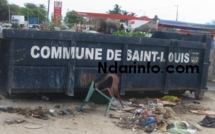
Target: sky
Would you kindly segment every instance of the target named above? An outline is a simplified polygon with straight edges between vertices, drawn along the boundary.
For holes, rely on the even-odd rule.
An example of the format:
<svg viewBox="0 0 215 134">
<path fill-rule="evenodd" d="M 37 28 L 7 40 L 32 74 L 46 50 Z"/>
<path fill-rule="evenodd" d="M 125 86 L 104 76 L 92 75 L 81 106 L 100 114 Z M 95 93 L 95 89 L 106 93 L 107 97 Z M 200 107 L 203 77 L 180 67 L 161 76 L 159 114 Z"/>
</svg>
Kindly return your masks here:
<svg viewBox="0 0 215 134">
<path fill-rule="evenodd" d="M 149 18 L 153 18 L 156 14 L 160 19 L 171 20 L 176 20 L 176 18 L 180 21 L 194 23 L 204 24 L 209 23 L 214 20 L 215 20 L 215 0 L 59 0 L 62 1 L 62 14 L 64 18 L 67 11 L 69 11 L 73 10 L 81 12 L 85 12 L 106 13 L 109 9 L 113 9 L 114 5 L 116 4 L 120 5 L 122 10 L 125 10 L 129 12 L 133 12 L 137 14 L 138 17 L 141 16 L 145 15 L 149 17 Z M 9 4 L 10 3 L 16 4 L 20 6 L 24 6 L 24 2 L 25 3 L 44 4 L 47 8 L 48 6 L 48 0 L 8 0 Z M 55 0 L 50 0 L 49 17 L 53 13 L 54 7 L 54 1 L 57 1 Z M 178 18 L 177 15 L 177 6 L 178 8 Z"/>
</svg>

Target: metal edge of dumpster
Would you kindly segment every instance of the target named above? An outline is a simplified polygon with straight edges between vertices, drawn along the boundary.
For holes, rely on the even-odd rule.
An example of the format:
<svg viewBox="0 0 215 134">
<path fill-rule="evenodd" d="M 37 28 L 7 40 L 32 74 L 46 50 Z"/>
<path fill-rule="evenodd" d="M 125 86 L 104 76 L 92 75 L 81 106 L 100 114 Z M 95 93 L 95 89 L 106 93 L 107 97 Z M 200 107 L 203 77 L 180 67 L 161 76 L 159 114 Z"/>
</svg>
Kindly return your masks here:
<svg viewBox="0 0 215 134">
<path fill-rule="evenodd" d="M 207 84 L 208 71 L 210 64 L 210 52 L 212 45 L 211 47 L 212 40 L 210 36 L 204 34 L 198 35 L 186 34 L 172 33 L 171 37 L 170 37 L 168 32 L 164 32 L 158 31 L 154 33 L 151 38 L 169 39 L 173 38 L 173 37 L 179 40 L 191 41 L 198 42 L 202 42 L 205 49 L 204 48 L 203 61 L 201 64 L 202 68 L 199 73 L 200 73 L 199 82 L 198 88 L 194 91 L 195 93 L 195 98 L 198 99 L 203 99 L 205 92 L 207 92 L 208 91 Z"/>
<path fill-rule="evenodd" d="M 8 73 L 8 60 L 9 62 L 8 55 L 8 51 L 6 51 L 10 49 L 8 49 L 9 45 L 8 44 L 9 42 L 10 41 L 3 38 L 3 34 L 4 28 L 2 31 L 1 29 L 0 36 L 0 94 L 4 96 L 5 96 L 9 95 L 7 93 L 7 77 L 8 79 L 7 75 L 8 77 L 7 71 Z"/>
<path fill-rule="evenodd" d="M 210 64 L 210 53 L 212 40 L 211 37 L 205 35 L 203 40 L 205 40 L 204 46 L 205 48 L 203 58 L 202 68 L 203 67 L 200 73 L 201 73 L 201 77 L 199 79 L 199 90 L 198 88 L 195 92 L 195 98 L 199 100 L 203 99 L 205 92 L 209 91 L 208 90 L 207 85 L 208 71 Z"/>
</svg>

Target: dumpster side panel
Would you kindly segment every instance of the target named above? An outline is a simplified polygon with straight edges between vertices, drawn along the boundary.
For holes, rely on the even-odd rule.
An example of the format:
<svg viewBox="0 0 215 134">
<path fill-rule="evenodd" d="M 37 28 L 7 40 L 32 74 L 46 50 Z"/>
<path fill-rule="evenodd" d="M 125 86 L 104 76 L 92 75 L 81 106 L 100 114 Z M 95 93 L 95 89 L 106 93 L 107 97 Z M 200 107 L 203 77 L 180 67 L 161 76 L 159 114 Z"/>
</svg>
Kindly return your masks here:
<svg viewBox="0 0 215 134">
<path fill-rule="evenodd" d="M 111 72 L 119 74 L 121 80 L 120 91 L 122 95 L 127 91 L 163 90 L 164 92 L 168 92 L 170 90 L 188 90 L 205 89 L 206 83 L 203 79 L 208 68 L 208 48 L 206 44 L 206 39 L 202 36 L 179 36 L 178 34 L 166 33 L 160 33 L 156 34 L 150 38 L 121 37 L 119 36 L 94 34 L 74 33 L 58 31 L 59 32 L 46 32 L 18 30 L 4 30 L 3 33 L 4 38 L 10 40 L 10 42 L 4 42 L 11 47 L 6 48 L 9 54 L 8 84 L 8 91 L 11 92 L 21 93 L 30 92 L 65 92 L 69 95 L 74 95 L 74 91 L 77 92 L 87 91 L 89 83 L 93 80 L 96 81 L 105 75 L 105 73 Z M 198 68 L 194 68 L 194 72 L 198 71 L 201 73 L 192 73 L 192 68 L 189 68 L 182 73 L 168 73 L 166 69 L 170 64 L 174 67 L 187 65 L 198 66 Z M 173 44 L 171 39 L 180 39 L 178 44 Z M 152 72 L 152 67 L 156 70 L 157 66 L 161 68 L 159 72 Z M 111 81 L 106 82 L 101 88 L 108 86 Z M 176 69 L 183 70 L 183 68 L 173 68 L 172 70 L 176 71 Z"/>
<path fill-rule="evenodd" d="M 60 66 L 64 66 L 68 64 L 67 53 L 69 47 L 70 47 L 71 43 L 70 41 L 66 41 L 46 40 L 28 39 L 22 40 L 18 39 L 14 39 L 13 42 L 13 52 L 12 50 L 13 56 L 13 64 L 16 66 Z M 23 44 L 26 44 L 24 48 L 23 45 Z"/>
<path fill-rule="evenodd" d="M 202 66 L 203 70 L 202 68 L 202 72 L 199 82 L 200 80 L 200 86 L 199 90 L 201 90 L 198 92 L 207 91 L 207 86 L 206 88 L 207 83 L 208 71 L 210 63 L 210 55 L 211 45 L 211 41 L 209 37 L 207 37 L 207 40 L 205 44 L 203 45 L 205 45 L 204 56 L 202 57 L 203 59 Z"/>
<path fill-rule="evenodd" d="M 66 85 L 68 70 L 68 59 L 66 59 L 67 54 L 64 48 L 68 48 L 72 43 L 69 41 L 65 41 L 43 40 L 39 40 L 41 41 L 31 39 L 27 40 L 23 40 L 15 39 L 13 42 L 13 47 L 12 52 L 13 56 L 11 58 L 13 66 L 13 79 L 11 85 L 13 92 L 23 92 L 21 93 L 28 92 L 62 92 L 66 89 Z M 53 49 L 54 53 L 51 53 L 52 47 L 56 49 Z M 56 58 L 65 60 L 55 60 L 55 58 Z M 27 44 L 24 48 L 22 44 Z M 45 59 L 43 61 L 39 58 Z M 41 48 L 40 50 L 37 48 Z M 50 60 L 46 60 L 48 58 Z"/>
<path fill-rule="evenodd" d="M 63 90 L 65 87 L 65 81 L 68 79 L 65 77 L 67 73 L 67 68 L 65 67 L 35 67 L 15 66 L 13 70 L 13 76 L 14 74 L 13 81 L 11 87 L 13 90 L 13 92 L 18 92 L 23 93 L 27 91 L 28 92 L 37 92 L 41 91 L 46 92 L 63 92 Z M 30 90 L 35 89 L 32 91 Z"/>
<path fill-rule="evenodd" d="M 1 41 L 0 46 L 0 93 L 3 95 L 7 95 L 7 86 L 8 80 L 9 64 L 9 55 L 10 41 L 8 40 L 0 39 L 0 43 Z"/>
<path fill-rule="evenodd" d="M 171 33 L 158 31 L 152 35 L 151 38 L 167 39 L 176 39 L 181 41 L 185 41 L 200 42 L 205 42 L 204 36 L 203 35 L 199 35 L 185 34 Z"/>
</svg>

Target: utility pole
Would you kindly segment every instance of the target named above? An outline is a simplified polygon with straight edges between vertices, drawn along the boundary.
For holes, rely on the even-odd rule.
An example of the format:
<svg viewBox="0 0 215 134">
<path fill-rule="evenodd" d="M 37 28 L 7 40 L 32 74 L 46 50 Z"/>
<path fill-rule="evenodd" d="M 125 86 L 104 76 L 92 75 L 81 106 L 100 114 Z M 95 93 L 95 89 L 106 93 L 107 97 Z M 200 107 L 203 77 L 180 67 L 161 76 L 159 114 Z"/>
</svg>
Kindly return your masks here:
<svg viewBox="0 0 215 134">
<path fill-rule="evenodd" d="M 39 23 L 39 7 L 38 9 L 38 25 Z"/>
<path fill-rule="evenodd" d="M 66 23 L 68 26 L 68 15 L 69 9 L 67 9 L 67 13 L 66 16 L 67 14 L 66 19 L 67 20 Z"/>
<path fill-rule="evenodd" d="M 49 10 L 50 4 L 50 0 L 48 0 L 48 6 L 47 17 L 48 23 L 49 21 Z"/>
<path fill-rule="evenodd" d="M 177 6 L 176 17 L 176 21 L 178 21 L 178 5 L 175 6 Z"/>
<path fill-rule="evenodd" d="M 29 27 L 29 8 L 27 8 L 28 10 L 28 29 Z"/>
<path fill-rule="evenodd" d="M 9 24 L 10 22 L 10 4 L 8 4 L 8 11 L 9 17 L 8 15 L 9 19 Z"/>
</svg>

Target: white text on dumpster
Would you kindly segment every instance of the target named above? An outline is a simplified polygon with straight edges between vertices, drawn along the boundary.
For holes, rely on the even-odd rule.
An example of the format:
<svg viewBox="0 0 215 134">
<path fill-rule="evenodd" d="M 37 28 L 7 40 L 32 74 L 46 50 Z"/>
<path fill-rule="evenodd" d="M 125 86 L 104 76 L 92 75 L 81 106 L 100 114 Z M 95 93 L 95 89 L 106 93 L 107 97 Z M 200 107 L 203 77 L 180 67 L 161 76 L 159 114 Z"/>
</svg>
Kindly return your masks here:
<svg viewBox="0 0 215 134">
<path fill-rule="evenodd" d="M 109 49 L 105 50 L 106 52 L 105 51 L 104 53 L 102 48 L 94 48 L 74 47 L 52 47 L 44 46 L 40 48 L 39 46 L 33 46 L 31 49 L 31 54 L 32 58 L 38 58 L 49 59 L 47 58 L 56 59 L 71 59 L 69 58 L 76 59 L 82 59 L 99 60 L 103 60 L 103 58 L 108 61 L 114 60 L 115 61 L 120 61 L 122 60 L 123 52 L 122 50 Z M 128 49 L 127 52 L 127 61 L 135 61 L 154 62 L 158 61 L 161 62 L 165 62 L 164 56 L 164 52 L 156 51 L 133 50 Z M 168 61 L 170 62 L 183 63 L 188 63 L 190 59 L 189 57 L 189 53 L 176 53 L 170 52 L 168 55 Z M 104 56 L 101 54 L 105 54 L 106 53 L 106 55 Z"/>
</svg>

